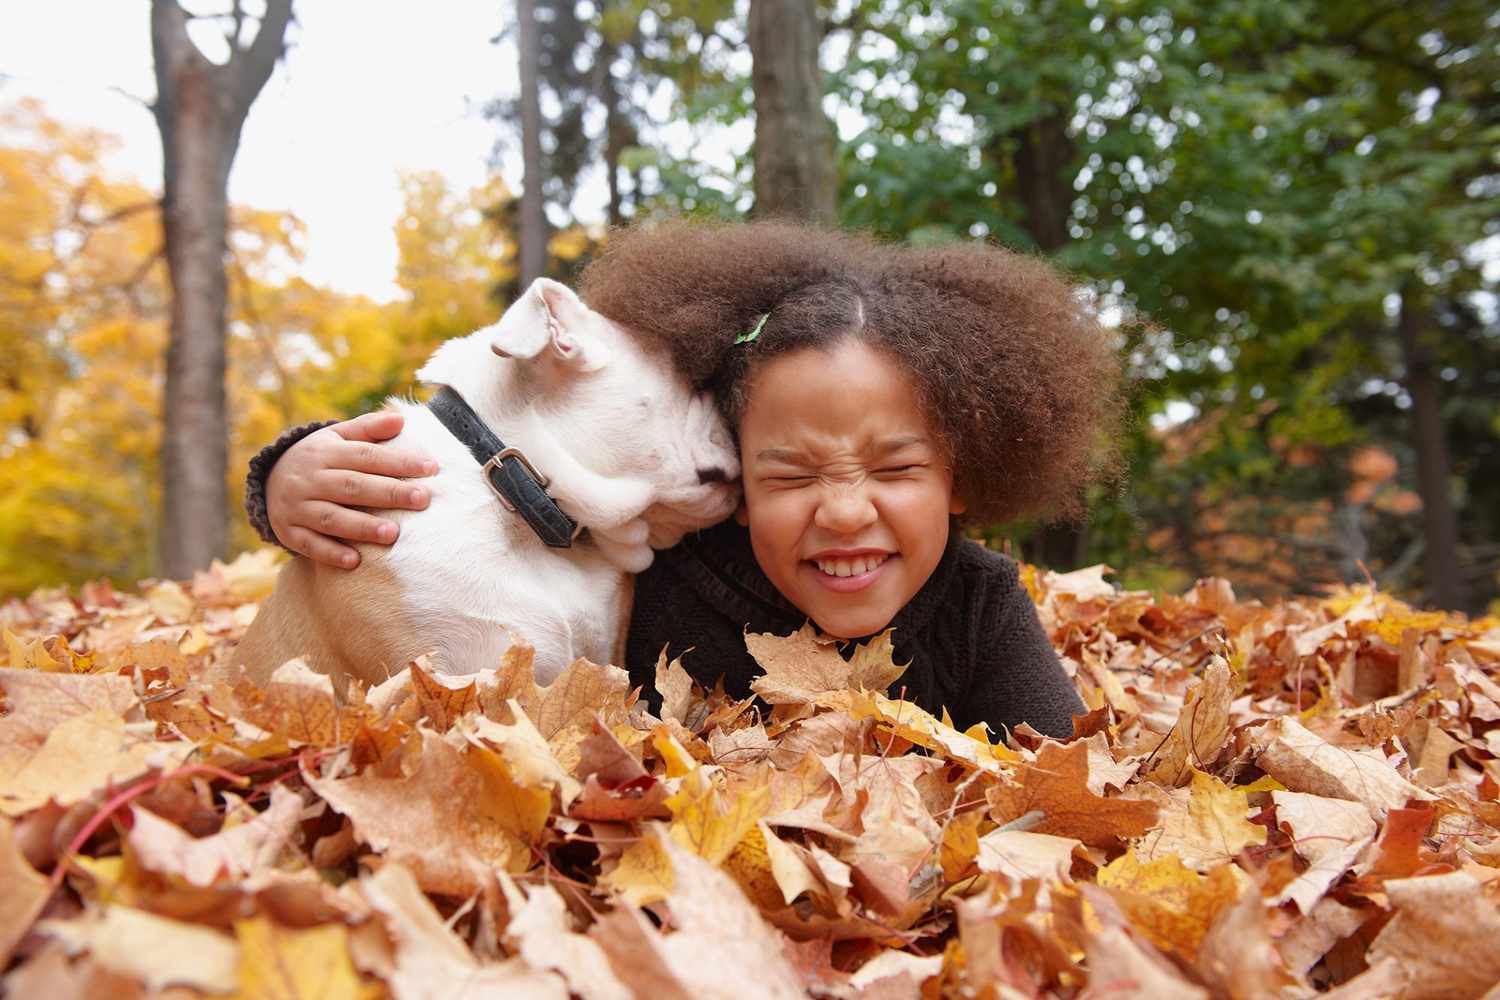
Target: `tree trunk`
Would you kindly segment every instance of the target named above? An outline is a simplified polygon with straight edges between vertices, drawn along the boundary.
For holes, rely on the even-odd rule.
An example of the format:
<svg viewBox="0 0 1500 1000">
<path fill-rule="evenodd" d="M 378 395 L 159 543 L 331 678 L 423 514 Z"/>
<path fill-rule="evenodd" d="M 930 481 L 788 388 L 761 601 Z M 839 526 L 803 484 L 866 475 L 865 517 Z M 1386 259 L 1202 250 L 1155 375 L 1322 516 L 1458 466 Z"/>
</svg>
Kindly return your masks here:
<svg viewBox="0 0 1500 1000">
<path fill-rule="evenodd" d="M 1050 255 L 1069 242 L 1068 223 L 1074 196 L 1072 163 L 1076 149 L 1066 131 L 1068 119 L 1061 113 L 1055 113 L 1024 126 L 1014 160 L 1018 189 L 1026 219 L 1026 229 L 1040 250 Z"/>
<path fill-rule="evenodd" d="M 1415 300 L 1414 282 L 1404 287 L 1397 325 L 1405 369 L 1403 383 L 1411 400 L 1411 440 L 1417 456 L 1418 491 L 1423 503 L 1423 523 L 1425 539 L 1424 566 L 1426 600 L 1431 604 L 1448 610 L 1464 607 L 1464 587 L 1458 565 L 1458 542 L 1457 523 L 1449 490 L 1450 463 L 1441 412 L 1431 341 L 1433 333 L 1419 301 Z"/>
<path fill-rule="evenodd" d="M 543 196 L 541 133 L 542 127 L 539 94 L 539 73 L 540 41 L 536 25 L 534 0 L 517 0 L 520 59 L 520 103 L 524 175 L 520 210 L 519 287 L 522 292 L 545 273 L 548 238 Z"/>
<path fill-rule="evenodd" d="M 255 40 L 246 48 L 231 40 L 232 59 L 220 67 L 208 61 L 187 36 L 188 16 L 174 0 L 152 0 L 151 23 L 157 98 L 152 109 L 161 134 L 164 166 L 162 213 L 166 255 L 172 289 L 163 414 L 162 465 L 164 503 L 161 542 L 162 573 L 181 579 L 226 553 L 228 508 L 227 469 L 228 427 L 225 388 L 227 181 L 247 112 L 284 50 L 284 35 L 291 18 L 291 0 L 268 0 Z"/>
<path fill-rule="evenodd" d="M 837 183 L 833 127 L 822 110 L 822 81 L 818 58 L 822 32 L 813 0 L 750 0 L 748 38 L 753 60 L 752 78 L 756 116 L 754 159 L 754 214 L 759 217 L 783 216 L 830 225 L 836 220 Z"/>
<path fill-rule="evenodd" d="M 1076 149 L 1066 130 L 1068 118 L 1060 111 L 1023 125 L 1018 133 L 1007 133 L 996 137 L 996 141 L 1014 139 L 1019 141 L 1013 156 L 1017 192 L 1024 213 L 1026 230 L 1038 248 L 1049 256 L 1069 242 L 1068 221 L 1071 213 L 1073 172 L 1071 168 Z M 1060 570 L 1076 569 L 1085 560 L 1087 547 L 1086 522 L 1076 523 L 1063 521 L 1046 525 L 1037 532 L 1034 547 L 1035 562 Z"/>
</svg>

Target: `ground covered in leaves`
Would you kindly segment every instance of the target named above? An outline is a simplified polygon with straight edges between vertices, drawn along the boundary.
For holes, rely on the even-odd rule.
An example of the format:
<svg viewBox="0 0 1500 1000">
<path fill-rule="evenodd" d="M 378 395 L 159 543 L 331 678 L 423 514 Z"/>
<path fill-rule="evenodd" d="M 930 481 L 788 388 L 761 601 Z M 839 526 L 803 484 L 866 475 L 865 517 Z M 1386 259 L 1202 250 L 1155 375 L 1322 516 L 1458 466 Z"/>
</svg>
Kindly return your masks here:
<svg viewBox="0 0 1500 1000">
<path fill-rule="evenodd" d="M 1421 613 L 1367 588 L 1269 606 L 1238 602 L 1222 580 L 1164 599 L 1112 589 L 1099 570 L 1026 575 L 1043 620 L 1090 708 L 1070 741 L 964 732 L 883 693 L 899 673 L 882 641 L 846 661 L 808 635 L 746 638 L 766 673 L 756 687 L 769 710 L 697 689 L 677 664 L 660 665 L 661 719 L 648 714 L 620 669 L 581 662 L 539 687 L 524 647 L 479 677 L 433 677 L 419 661 L 379 687 L 336 702 L 330 683 L 293 660 L 262 690 L 229 675 L 226 657 L 275 579 L 269 550 L 178 583 L 42 592 L 0 608 L 5 644 L 0 677 L 0 964 L 8 996 L 514 997 L 1081 996 L 1485 996 L 1500 980 L 1500 623 Z"/>
</svg>

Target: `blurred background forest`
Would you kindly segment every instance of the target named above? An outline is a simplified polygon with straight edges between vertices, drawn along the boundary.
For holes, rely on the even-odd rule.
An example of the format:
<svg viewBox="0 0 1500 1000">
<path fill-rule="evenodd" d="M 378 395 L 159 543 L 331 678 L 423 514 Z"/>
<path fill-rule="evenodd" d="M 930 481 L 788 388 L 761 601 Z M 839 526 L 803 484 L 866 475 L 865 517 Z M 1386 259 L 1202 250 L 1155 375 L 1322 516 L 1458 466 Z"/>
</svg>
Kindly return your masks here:
<svg viewBox="0 0 1500 1000">
<path fill-rule="evenodd" d="M 292 213 L 227 204 L 221 269 L 212 239 L 213 185 L 195 174 L 194 142 L 209 144 L 210 174 L 229 175 L 244 118 L 273 65 L 297 48 L 297 9 L 287 0 L 140 5 L 141 32 L 152 31 L 164 176 L 122 177 L 106 166 L 112 135 L 66 122 L 0 72 L 0 596 L 105 576 L 118 580 L 189 572 L 212 556 L 257 544 L 238 509 L 246 459 L 289 424 L 359 414 L 412 387 L 412 372 L 438 342 L 492 322 L 526 279 L 541 272 L 568 281 L 603 246 L 609 225 L 656 213 L 703 213 L 732 218 L 788 213 L 916 242 L 989 239 L 1060 261 L 1120 333 L 1133 388 L 1128 481 L 1093 497 L 1083 526 L 1007 525 L 995 531 L 1021 557 L 1063 569 L 1104 560 L 1124 585 L 1179 589 L 1201 575 L 1226 575 L 1244 596 L 1297 593 L 1364 578 L 1425 604 L 1482 613 L 1500 597 L 1500 16 L 1480 0 L 921 0 L 507 0 L 497 17 L 495 92 L 475 103 L 495 135 L 489 182 L 458 189 L 435 170 L 403 174 L 396 285 L 389 302 L 318 285 L 300 274 L 306 230 Z M 223 384 L 223 425 L 191 407 L 217 404 L 180 386 Z M 525 166 L 519 183 L 498 168 L 507 156 Z M 206 307 L 183 301 L 207 288 Z"/>
</svg>

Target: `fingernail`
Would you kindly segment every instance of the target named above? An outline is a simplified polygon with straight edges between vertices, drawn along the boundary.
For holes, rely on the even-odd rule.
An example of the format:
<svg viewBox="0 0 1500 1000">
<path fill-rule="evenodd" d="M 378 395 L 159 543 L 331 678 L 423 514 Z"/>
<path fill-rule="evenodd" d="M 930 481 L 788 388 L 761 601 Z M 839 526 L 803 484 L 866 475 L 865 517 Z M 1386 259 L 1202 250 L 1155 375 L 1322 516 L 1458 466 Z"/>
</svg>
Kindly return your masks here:
<svg viewBox="0 0 1500 1000">
<path fill-rule="evenodd" d="M 423 463 L 422 470 L 423 474 L 428 476 L 435 475 L 438 471 L 438 464 L 434 461 L 427 461 Z"/>
<path fill-rule="evenodd" d="M 345 553 L 341 558 L 341 564 L 346 567 L 350 568 L 354 567 L 356 560 L 356 555 L 353 553 Z"/>
<path fill-rule="evenodd" d="M 422 504 L 425 502 L 426 496 L 424 491 L 419 489 L 412 489 L 410 495 L 410 502 L 413 504 Z"/>
<path fill-rule="evenodd" d="M 397 533 L 396 525 L 387 523 L 381 525 L 378 529 L 378 535 L 380 540 L 386 542 L 394 541 Z"/>
</svg>

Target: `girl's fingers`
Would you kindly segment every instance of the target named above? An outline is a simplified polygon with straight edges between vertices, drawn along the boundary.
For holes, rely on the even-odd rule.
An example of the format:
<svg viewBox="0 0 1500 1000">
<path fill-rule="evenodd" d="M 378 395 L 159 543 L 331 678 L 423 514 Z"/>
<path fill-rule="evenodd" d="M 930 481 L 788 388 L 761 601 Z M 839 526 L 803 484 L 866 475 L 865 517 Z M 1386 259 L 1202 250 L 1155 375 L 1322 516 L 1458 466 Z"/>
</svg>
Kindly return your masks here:
<svg viewBox="0 0 1500 1000">
<path fill-rule="evenodd" d="M 346 440 L 370 442 L 383 441 L 399 433 L 404 423 L 404 416 L 397 410 L 380 410 L 343 421 L 331 426 L 333 430 Z"/>
<path fill-rule="evenodd" d="M 327 501 L 332 504 L 387 509 L 401 509 L 420 510 L 427 506 L 431 495 L 428 488 L 399 479 L 367 474 L 346 469 L 325 469 L 311 477 L 310 488 L 307 492 L 308 499 L 314 501 Z"/>
<path fill-rule="evenodd" d="M 355 549 L 341 544 L 327 537 L 301 527 L 291 527 L 277 536 L 290 550 L 323 564 L 338 568 L 351 569 L 358 565 L 359 555 Z"/>
<path fill-rule="evenodd" d="M 317 501 L 307 504 L 299 521 L 301 525 L 312 529 L 313 533 L 340 539 L 389 545 L 393 543 L 399 535 L 399 528 L 394 522 L 332 503 Z"/>
<path fill-rule="evenodd" d="M 437 462 L 422 453 L 399 449 L 392 445 L 362 441 L 334 442 L 338 449 L 333 460 L 329 464 L 331 468 L 347 469 L 379 476 L 410 478 L 434 475 L 438 470 Z"/>
</svg>

